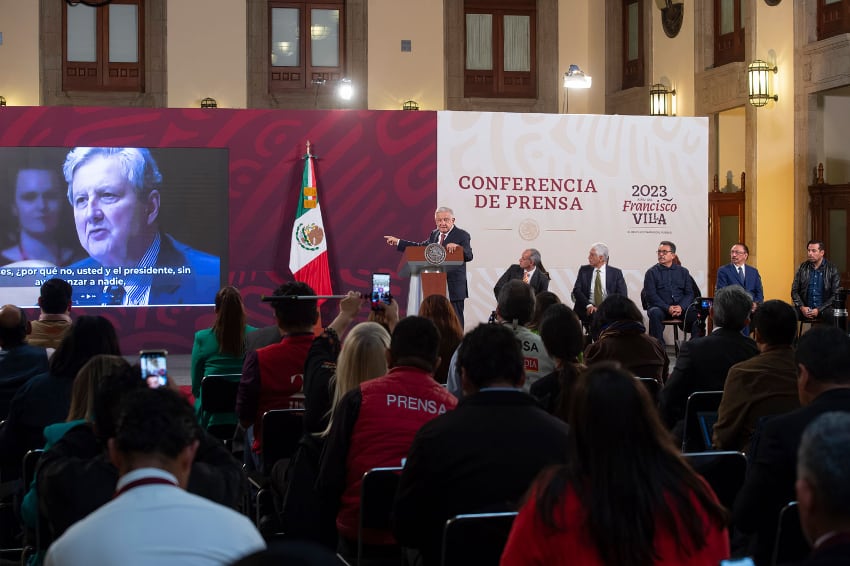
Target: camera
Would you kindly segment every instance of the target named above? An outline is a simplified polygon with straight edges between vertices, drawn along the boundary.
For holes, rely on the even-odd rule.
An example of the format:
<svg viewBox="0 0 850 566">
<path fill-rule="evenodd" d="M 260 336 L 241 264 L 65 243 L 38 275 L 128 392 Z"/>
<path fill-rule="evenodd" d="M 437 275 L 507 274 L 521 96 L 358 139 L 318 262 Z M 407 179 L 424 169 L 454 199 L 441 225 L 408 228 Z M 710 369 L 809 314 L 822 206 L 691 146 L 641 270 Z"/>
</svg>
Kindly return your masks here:
<svg viewBox="0 0 850 566">
<path fill-rule="evenodd" d="M 697 314 L 698 318 L 703 319 L 707 318 L 710 310 L 713 304 L 713 298 L 709 297 L 697 297 L 694 302 L 692 306 Z"/>
</svg>

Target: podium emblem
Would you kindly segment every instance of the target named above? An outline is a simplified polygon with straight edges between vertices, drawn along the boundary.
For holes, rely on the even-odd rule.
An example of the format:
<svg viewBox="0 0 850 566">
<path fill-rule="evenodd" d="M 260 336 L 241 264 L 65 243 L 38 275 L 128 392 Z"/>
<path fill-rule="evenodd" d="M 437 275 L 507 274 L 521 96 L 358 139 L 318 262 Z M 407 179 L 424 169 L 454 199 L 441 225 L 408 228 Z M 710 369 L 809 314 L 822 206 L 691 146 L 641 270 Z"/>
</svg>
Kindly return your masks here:
<svg viewBox="0 0 850 566">
<path fill-rule="evenodd" d="M 437 243 L 432 243 L 425 247 L 424 256 L 426 260 L 433 265 L 440 265 L 445 262 L 446 256 L 446 251 L 444 247 Z"/>
</svg>

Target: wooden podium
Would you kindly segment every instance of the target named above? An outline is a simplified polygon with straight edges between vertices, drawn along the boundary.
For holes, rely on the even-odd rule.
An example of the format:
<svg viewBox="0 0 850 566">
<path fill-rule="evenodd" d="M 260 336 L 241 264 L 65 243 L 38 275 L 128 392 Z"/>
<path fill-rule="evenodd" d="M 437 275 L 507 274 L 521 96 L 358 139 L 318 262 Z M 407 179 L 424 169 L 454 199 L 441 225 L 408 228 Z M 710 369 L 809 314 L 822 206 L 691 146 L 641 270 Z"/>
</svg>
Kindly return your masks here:
<svg viewBox="0 0 850 566">
<path fill-rule="evenodd" d="M 408 304 L 406 313 L 408 316 L 418 314 L 419 308 L 423 299 L 431 295 L 439 295 L 448 297 L 446 268 L 463 264 L 463 250 L 459 248 L 451 253 L 446 250 L 446 258 L 444 262 L 438 265 L 433 264 L 426 260 L 425 255 L 426 246 L 412 246 L 406 248 L 403 253 L 403 257 L 398 268 L 398 276 L 403 277 L 410 277 L 410 283 L 408 297 Z"/>
</svg>

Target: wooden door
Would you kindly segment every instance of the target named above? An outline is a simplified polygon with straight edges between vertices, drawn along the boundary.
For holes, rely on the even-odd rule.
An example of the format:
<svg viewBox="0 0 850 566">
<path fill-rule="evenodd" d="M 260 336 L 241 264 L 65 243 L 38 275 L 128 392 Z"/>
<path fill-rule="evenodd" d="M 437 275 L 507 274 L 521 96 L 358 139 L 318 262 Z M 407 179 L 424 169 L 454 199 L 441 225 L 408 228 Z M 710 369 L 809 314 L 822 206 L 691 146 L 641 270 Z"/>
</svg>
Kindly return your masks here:
<svg viewBox="0 0 850 566">
<path fill-rule="evenodd" d="M 740 190 L 736 192 L 720 192 L 718 186 L 718 179 L 715 174 L 713 191 L 709 193 L 709 213 L 708 288 L 703 291 L 706 296 L 713 296 L 716 283 L 717 272 L 720 267 L 729 261 L 729 251 L 734 243 L 744 241 L 745 233 L 745 175 L 742 172 Z"/>
</svg>

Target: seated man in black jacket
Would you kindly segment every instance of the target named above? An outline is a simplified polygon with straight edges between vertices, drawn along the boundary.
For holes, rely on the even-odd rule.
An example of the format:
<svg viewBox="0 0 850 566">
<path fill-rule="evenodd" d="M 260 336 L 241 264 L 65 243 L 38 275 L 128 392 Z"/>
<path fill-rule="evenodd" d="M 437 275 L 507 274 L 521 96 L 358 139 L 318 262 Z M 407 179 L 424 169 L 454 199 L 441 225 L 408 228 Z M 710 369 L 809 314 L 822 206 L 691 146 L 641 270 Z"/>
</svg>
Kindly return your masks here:
<svg viewBox="0 0 850 566">
<path fill-rule="evenodd" d="M 91 406 L 94 424 L 82 424 L 70 430 L 42 456 L 37 474 L 37 484 L 40 512 L 46 520 L 50 539 L 56 539 L 73 524 L 112 499 L 119 476 L 118 470 L 110 461 L 106 447 L 108 439 L 114 436 L 116 419 L 119 414 L 122 400 L 128 393 L 146 385 L 137 367 L 127 374 L 104 380 L 92 393 Z M 241 466 L 216 438 L 211 437 L 201 429 L 200 442 L 192 468 L 187 491 L 233 508 L 238 507 L 242 500 L 246 481 Z"/>
</svg>

